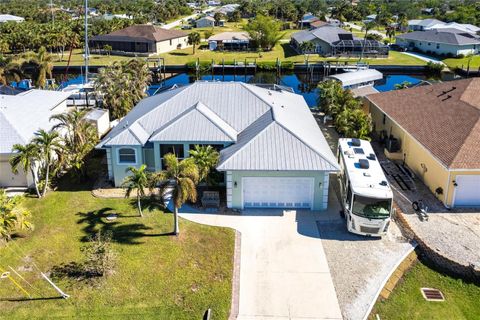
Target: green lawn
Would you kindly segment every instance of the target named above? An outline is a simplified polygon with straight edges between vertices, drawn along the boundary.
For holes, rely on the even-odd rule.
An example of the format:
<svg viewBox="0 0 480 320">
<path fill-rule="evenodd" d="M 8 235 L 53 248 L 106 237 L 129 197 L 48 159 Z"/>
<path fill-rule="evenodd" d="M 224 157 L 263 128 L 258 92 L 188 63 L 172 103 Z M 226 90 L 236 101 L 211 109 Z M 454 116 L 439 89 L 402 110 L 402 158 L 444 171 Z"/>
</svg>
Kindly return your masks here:
<svg viewBox="0 0 480 320">
<path fill-rule="evenodd" d="M 462 65 L 465 70 L 467 69 L 468 62 L 468 58 L 447 58 L 449 59 L 444 59 L 443 62 L 450 68 L 462 68 Z M 473 71 L 477 71 L 480 67 L 480 56 L 477 55 L 472 58 L 470 64 L 470 70 Z"/>
<path fill-rule="evenodd" d="M 207 46 L 204 42 L 202 49 L 198 47 L 194 56 L 193 53 L 193 48 L 188 48 L 159 55 L 165 59 L 165 63 L 171 65 L 185 64 L 194 61 L 198 58 L 204 61 L 209 61 L 214 60 L 220 64 L 223 58 L 226 61 L 234 61 L 232 60 L 243 61 L 246 59 L 251 62 L 255 60 L 260 61 L 276 61 L 277 58 L 283 61 L 290 61 L 300 63 L 304 62 L 305 56 L 294 51 L 288 43 L 281 42 L 271 51 L 259 53 L 255 52 L 220 52 L 208 50 Z M 425 65 L 425 62 L 417 58 L 394 51 L 390 51 L 389 58 L 373 58 L 365 59 L 366 62 L 375 65 Z M 116 61 L 132 59 L 131 57 L 92 55 L 90 61 L 90 65 L 108 65 Z M 332 61 L 355 63 L 359 61 L 356 57 L 351 59 L 343 58 L 338 59 L 334 58 L 326 58 L 311 54 L 309 62 Z M 83 65 L 83 58 L 80 50 L 76 50 L 72 56 L 71 65 Z M 66 56 L 63 61 L 56 61 L 54 65 L 65 66 L 68 62 Z"/>
<path fill-rule="evenodd" d="M 418 263 L 406 274 L 402 282 L 396 287 L 391 295 L 386 301 L 378 302 L 375 306 L 370 319 L 375 319 L 374 315 L 378 313 L 382 320 L 398 320 L 402 319 L 409 320 L 443 320 L 447 319 L 464 320 L 474 320 L 479 319 L 480 311 L 480 287 L 473 284 L 467 284 L 461 280 L 455 279 L 439 273 L 429 268 L 422 263 Z M 441 290 L 445 297 L 445 302 L 429 302 L 424 299 L 420 291 L 421 287 L 435 288 Z"/>
<path fill-rule="evenodd" d="M 22 292 L 6 279 L 0 279 L 0 319 L 18 319 L 55 317 L 85 319 L 200 319 L 207 308 L 213 308 L 213 319 L 227 319 L 230 308 L 232 271 L 233 267 L 234 234 L 233 230 L 200 225 L 180 219 L 181 234 L 177 237 L 167 234 L 172 231 L 173 216 L 157 209 L 147 210 L 144 218 L 137 217 L 137 212 L 126 199 L 95 199 L 89 191 L 57 191 L 51 193 L 44 199 L 27 198 L 24 205 L 32 211 L 35 230 L 5 247 L 0 247 L 0 267 L 4 269 L 10 266 L 16 269 L 29 265 L 30 258 L 44 271 L 48 272 L 52 267 L 71 262 L 81 262 L 82 256 L 80 250 L 87 236 L 100 229 L 113 231 L 114 248 L 118 255 L 116 273 L 94 287 L 74 280 L 57 280 L 57 284 L 72 296 L 67 300 L 5 301 L 23 297 Z M 38 272 L 20 272 L 31 284 L 40 290 L 45 298 L 59 295 L 43 281 Z M 116 213 L 120 215 L 116 222 L 109 222 L 104 218 L 111 213 Z M 33 289 L 22 283 L 26 289 L 34 293 Z"/>
</svg>

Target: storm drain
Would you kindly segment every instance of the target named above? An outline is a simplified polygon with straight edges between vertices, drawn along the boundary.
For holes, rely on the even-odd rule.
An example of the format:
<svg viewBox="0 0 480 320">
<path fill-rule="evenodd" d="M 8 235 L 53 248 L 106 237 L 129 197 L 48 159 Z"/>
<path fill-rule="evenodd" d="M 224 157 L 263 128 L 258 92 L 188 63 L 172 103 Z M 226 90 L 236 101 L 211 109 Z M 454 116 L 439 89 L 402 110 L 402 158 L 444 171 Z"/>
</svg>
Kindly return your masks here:
<svg viewBox="0 0 480 320">
<path fill-rule="evenodd" d="M 421 288 L 421 291 L 424 298 L 428 301 L 444 301 L 445 299 L 441 291 L 437 289 L 429 288 Z"/>
</svg>

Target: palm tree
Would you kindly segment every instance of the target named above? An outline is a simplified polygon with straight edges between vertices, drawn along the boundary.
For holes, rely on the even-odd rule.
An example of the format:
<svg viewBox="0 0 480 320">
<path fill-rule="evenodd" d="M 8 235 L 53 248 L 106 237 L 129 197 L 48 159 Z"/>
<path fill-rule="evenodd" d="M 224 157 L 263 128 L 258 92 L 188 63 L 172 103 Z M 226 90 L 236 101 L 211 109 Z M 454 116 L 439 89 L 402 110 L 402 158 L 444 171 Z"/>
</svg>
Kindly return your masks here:
<svg viewBox="0 0 480 320">
<path fill-rule="evenodd" d="M 219 155 L 218 151 L 213 148 L 212 146 L 208 145 L 195 145 L 194 150 L 190 150 L 190 155 L 194 160 L 199 172 L 199 182 L 207 179 L 210 172 L 218 163 L 219 159 Z"/>
<path fill-rule="evenodd" d="M 19 196 L 11 197 L 7 197 L 5 190 L 0 189 L 0 239 L 7 241 L 11 239 L 11 236 L 13 232 L 18 229 L 28 229 L 33 230 L 33 225 L 28 219 L 30 215 L 30 212 L 22 208 L 20 204 L 22 198 Z"/>
<path fill-rule="evenodd" d="M 4 57 L 4 56 L 0 54 L 0 84 L 6 85 L 10 79 L 17 81 L 18 81 L 23 77 L 22 73 L 18 64 L 13 62 L 11 57 Z"/>
<path fill-rule="evenodd" d="M 130 167 L 126 170 L 130 175 L 126 176 L 122 185 L 126 190 L 125 196 L 126 198 L 130 197 L 132 191 L 136 190 L 137 204 L 139 214 L 142 218 L 143 216 L 141 205 L 141 197 L 145 197 L 145 193 L 144 189 L 150 187 L 150 174 L 146 170 L 146 166 L 144 163 L 140 168 Z"/>
<path fill-rule="evenodd" d="M 46 85 L 46 79 L 52 78 L 53 62 L 53 56 L 48 53 L 45 47 L 41 47 L 37 53 L 28 53 L 24 56 L 28 59 L 24 64 L 24 67 L 28 68 L 29 67 L 34 67 L 36 76 L 35 83 L 36 87 L 44 88 Z"/>
<path fill-rule="evenodd" d="M 189 158 L 179 161 L 174 154 L 165 154 L 164 159 L 166 169 L 160 172 L 155 173 L 152 181 L 154 186 L 158 186 L 163 197 L 170 197 L 173 202 L 174 212 L 174 234 L 178 235 L 179 231 L 178 218 L 178 210 L 187 200 L 196 201 L 197 197 L 196 185 L 199 179 L 199 174 L 198 169 L 194 162 L 194 158 Z"/>
<path fill-rule="evenodd" d="M 94 126 L 85 119 L 88 109 L 75 109 L 73 111 L 55 115 L 50 118 L 50 120 L 56 120 L 58 123 L 53 128 L 54 130 L 61 129 L 65 129 L 65 134 L 62 139 L 62 154 L 67 166 L 74 169 L 82 175 L 85 173 L 83 169 L 86 155 L 95 147 L 98 140 L 98 136 Z"/>
<path fill-rule="evenodd" d="M 41 161 L 44 165 L 45 178 L 43 187 L 42 196 L 45 196 L 49 183 L 50 168 L 51 168 L 55 153 L 61 149 L 59 132 L 52 130 L 48 132 L 42 129 L 35 133 L 35 137 L 31 142 L 35 144 L 39 151 Z"/>
<path fill-rule="evenodd" d="M 193 54 L 195 54 L 195 49 L 197 44 L 198 45 L 200 42 L 200 38 L 201 38 L 199 33 L 197 32 L 193 32 L 189 34 L 188 35 L 188 44 L 189 44 L 193 46 Z"/>
<path fill-rule="evenodd" d="M 366 45 L 368 32 L 373 29 L 376 25 L 376 22 L 374 21 L 370 21 L 365 24 L 364 29 L 365 33 L 363 43 L 361 54 L 359 61 L 362 61 L 364 54 L 365 47 Z"/>
<path fill-rule="evenodd" d="M 309 58 L 309 54 L 315 50 L 315 46 L 313 42 L 311 41 L 305 41 L 300 44 L 300 50 L 305 54 L 307 63 L 308 65 Z"/>
<path fill-rule="evenodd" d="M 32 175 L 35 189 L 37 195 L 40 199 L 41 195 L 38 186 L 38 174 L 36 165 L 39 160 L 39 151 L 36 145 L 30 143 L 26 145 L 15 144 L 12 149 L 14 155 L 9 161 L 12 168 L 13 173 L 18 174 L 18 168 L 20 167 L 26 172 L 30 171 Z"/>
</svg>

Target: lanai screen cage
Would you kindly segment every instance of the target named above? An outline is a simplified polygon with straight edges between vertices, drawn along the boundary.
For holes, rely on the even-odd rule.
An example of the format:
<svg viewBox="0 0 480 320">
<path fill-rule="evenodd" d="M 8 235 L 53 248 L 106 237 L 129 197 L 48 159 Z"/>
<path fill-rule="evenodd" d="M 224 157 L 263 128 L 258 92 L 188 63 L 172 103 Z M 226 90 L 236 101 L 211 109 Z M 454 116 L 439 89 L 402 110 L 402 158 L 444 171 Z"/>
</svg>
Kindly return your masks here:
<svg viewBox="0 0 480 320">
<path fill-rule="evenodd" d="M 332 55 L 337 56 L 357 56 L 361 54 L 363 50 L 365 56 L 388 56 L 389 47 L 376 40 L 363 40 L 359 39 L 357 40 L 342 40 L 335 42 L 332 46 Z"/>
</svg>

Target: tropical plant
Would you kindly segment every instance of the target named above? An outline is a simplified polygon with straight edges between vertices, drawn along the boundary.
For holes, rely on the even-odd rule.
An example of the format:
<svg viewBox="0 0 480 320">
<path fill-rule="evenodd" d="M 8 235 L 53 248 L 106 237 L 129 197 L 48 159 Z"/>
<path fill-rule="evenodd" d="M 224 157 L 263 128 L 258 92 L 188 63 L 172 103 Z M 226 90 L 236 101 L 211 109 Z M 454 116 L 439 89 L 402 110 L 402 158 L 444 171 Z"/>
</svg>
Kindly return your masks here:
<svg viewBox="0 0 480 320">
<path fill-rule="evenodd" d="M 31 143 L 26 145 L 16 144 L 12 147 L 12 151 L 14 154 L 9 161 L 12 168 L 13 173 L 17 174 L 19 167 L 22 168 L 25 173 L 30 172 L 32 176 L 35 190 L 37 195 L 39 198 L 42 196 L 39 190 L 38 183 L 38 166 L 40 158 L 39 150 L 35 144 Z"/>
<path fill-rule="evenodd" d="M 215 25 L 217 25 L 218 26 L 221 20 L 224 19 L 224 14 L 220 12 L 216 12 L 214 15 Z"/>
<path fill-rule="evenodd" d="M 193 158 L 189 158 L 179 161 L 177 157 L 173 154 L 166 154 L 164 157 L 164 161 L 166 168 L 165 170 L 155 173 L 152 180 L 152 186 L 158 186 L 160 190 L 160 195 L 166 199 L 170 199 L 173 203 L 174 225 L 174 229 L 173 234 L 178 235 L 179 231 L 178 216 L 178 210 L 187 200 L 194 202 L 197 198 L 196 184 L 199 182 L 199 173 Z"/>
<path fill-rule="evenodd" d="M 410 87 L 411 85 L 412 87 L 412 83 L 408 81 L 402 81 L 404 82 L 395 84 L 395 90 L 405 89 Z"/>
<path fill-rule="evenodd" d="M 300 44 L 300 50 L 305 54 L 307 63 L 308 65 L 309 58 L 309 54 L 315 50 L 315 44 L 311 41 L 305 41 Z"/>
<path fill-rule="evenodd" d="M 372 29 L 377 25 L 376 21 L 370 21 L 365 24 L 364 29 L 365 33 L 363 42 L 362 49 L 359 61 L 361 61 L 363 58 L 366 44 L 367 40 L 368 32 Z"/>
<path fill-rule="evenodd" d="M 4 189 L 0 189 L 0 239 L 8 242 L 11 238 L 12 234 L 18 230 L 22 230 L 26 229 L 31 230 L 33 229 L 33 224 L 29 220 L 30 216 L 30 212 L 21 206 L 21 196 L 8 197 Z"/>
<path fill-rule="evenodd" d="M 245 27 L 245 29 L 249 34 L 253 42 L 257 47 L 267 51 L 270 51 L 280 40 L 284 36 L 280 32 L 280 23 L 272 18 L 267 16 L 259 15 L 251 20 Z"/>
<path fill-rule="evenodd" d="M 190 155 L 193 159 L 198 169 L 199 175 L 199 181 L 207 181 L 209 175 L 211 171 L 218 163 L 219 159 L 219 155 L 218 151 L 213 148 L 212 146 L 208 145 L 195 145 L 194 149 L 189 151 Z"/>
<path fill-rule="evenodd" d="M 144 163 L 140 168 L 128 167 L 126 171 L 129 175 L 125 178 L 122 184 L 122 187 L 125 188 L 125 197 L 128 198 L 134 190 L 136 193 L 137 205 L 138 211 L 140 216 L 143 217 L 143 214 L 141 204 L 141 197 L 145 197 L 145 189 L 151 185 L 150 180 L 150 173 L 146 171 L 146 166 Z"/>
<path fill-rule="evenodd" d="M 11 57 L 4 57 L 4 56 L 0 54 L 0 84 L 7 85 L 9 81 L 10 80 L 19 81 L 23 76 L 23 74 L 18 64 L 13 62 Z"/>
<path fill-rule="evenodd" d="M 56 155 L 62 155 L 59 151 L 63 148 L 60 143 L 60 136 L 58 132 L 54 130 L 48 132 L 42 129 L 35 133 L 35 137 L 33 138 L 32 142 L 38 150 L 40 158 L 40 163 L 43 164 L 44 179 L 44 183 L 43 187 L 42 196 L 46 196 L 45 195 L 49 186 L 49 181 L 51 170 Z"/>
<path fill-rule="evenodd" d="M 107 44 L 106 43 L 103 47 L 103 50 L 107 53 L 108 57 L 113 49 L 111 45 Z"/>
<path fill-rule="evenodd" d="M 189 34 L 188 35 L 188 44 L 193 46 L 193 54 L 195 54 L 195 51 L 196 47 L 200 42 L 200 34 L 197 32 L 193 32 Z"/>
<path fill-rule="evenodd" d="M 34 68 L 35 82 L 36 87 L 45 88 L 47 79 L 52 78 L 53 62 L 53 56 L 48 53 L 45 47 L 41 47 L 37 53 L 30 52 L 25 55 L 26 61 L 22 65 L 23 69 Z"/>
<path fill-rule="evenodd" d="M 62 139 L 62 154 L 63 164 L 68 168 L 72 168 L 82 176 L 85 174 L 84 168 L 85 158 L 88 154 L 95 146 L 98 140 L 98 136 L 95 127 L 84 118 L 89 111 L 86 109 L 75 109 L 70 112 L 66 112 L 61 114 L 53 115 L 49 120 L 56 120 L 58 123 L 52 128 L 56 130 L 61 128 L 65 133 Z"/>
<path fill-rule="evenodd" d="M 133 107 L 137 103 L 146 96 L 146 90 L 152 78 L 146 62 L 142 60 L 133 59 L 126 62 L 116 62 L 111 66 L 100 69 L 95 85 L 95 90 L 103 95 L 103 102 L 109 110 L 114 119 L 120 118 L 126 115 Z"/>
</svg>

